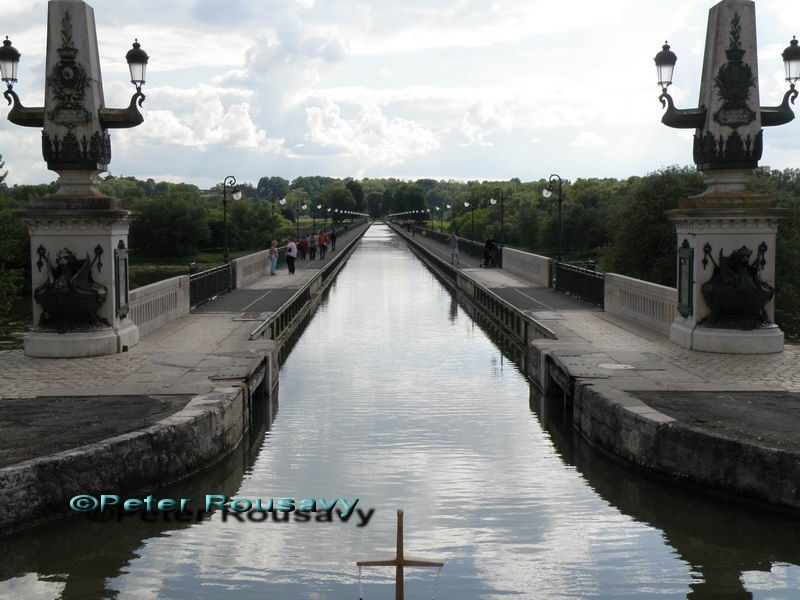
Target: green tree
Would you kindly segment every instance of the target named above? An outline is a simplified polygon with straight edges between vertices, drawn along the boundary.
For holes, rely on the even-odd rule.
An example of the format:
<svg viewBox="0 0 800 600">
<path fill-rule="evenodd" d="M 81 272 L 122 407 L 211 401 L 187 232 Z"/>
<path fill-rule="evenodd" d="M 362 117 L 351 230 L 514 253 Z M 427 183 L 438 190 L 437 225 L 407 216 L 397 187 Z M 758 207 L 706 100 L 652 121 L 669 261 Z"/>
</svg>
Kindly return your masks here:
<svg viewBox="0 0 800 600">
<path fill-rule="evenodd" d="M 177 190 L 159 194 L 154 199 L 141 202 L 135 208 L 141 212 L 137 220 L 131 225 L 130 240 L 132 250 L 151 256 L 184 256 L 196 252 L 204 241 L 209 238 L 208 211 L 195 187 L 193 192 L 181 186 L 176 186 Z"/>
<path fill-rule="evenodd" d="M 640 178 L 629 178 L 626 191 L 619 205 L 609 218 L 612 234 L 609 244 L 602 250 L 601 269 L 669 286 L 675 286 L 676 274 L 676 235 L 674 225 L 666 219 L 665 211 L 676 208 L 680 199 L 700 193 L 705 189 L 704 176 L 691 168 L 672 166 Z"/>
</svg>

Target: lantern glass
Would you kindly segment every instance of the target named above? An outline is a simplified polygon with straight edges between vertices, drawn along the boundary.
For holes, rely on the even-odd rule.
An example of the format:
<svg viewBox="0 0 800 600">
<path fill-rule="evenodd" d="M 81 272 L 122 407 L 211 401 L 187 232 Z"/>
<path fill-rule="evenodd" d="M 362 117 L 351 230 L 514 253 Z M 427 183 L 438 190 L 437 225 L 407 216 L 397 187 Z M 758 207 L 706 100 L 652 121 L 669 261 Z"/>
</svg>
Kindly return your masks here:
<svg viewBox="0 0 800 600">
<path fill-rule="evenodd" d="M 13 83 L 17 81 L 17 72 L 18 62 L 13 61 L 9 60 L 0 60 L 0 73 L 2 73 L 2 80 L 8 83 Z"/>
<path fill-rule="evenodd" d="M 496 205 L 497 201 L 496 199 L 492 198 L 490 198 L 489 201 L 491 205 Z"/>
<path fill-rule="evenodd" d="M 232 194 L 232 198 L 235 200 L 240 200 L 242 197 L 242 193 L 239 189 L 235 189 Z"/>
<path fill-rule="evenodd" d="M 552 195 L 552 189 L 548 186 L 542 190 L 542 196 L 545 198 L 550 198 Z"/>
<path fill-rule="evenodd" d="M 783 51 L 782 56 L 784 62 L 786 73 L 786 80 L 793 86 L 800 78 L 800 46 L 796 37 L 793 37 L 788 47 Z"/>
<path fill-rule="evenodd" d="M 663 64 L 661 65 L 657 65 L 658 79 L 658 85 L 663 87 L 667 87 L 671 85 L 675 66 L 674 64 Z"/>
<path fill-rule="evenodd" d="M 129 67 L 131 78 L 132 83 L 139 85 L 143 85 L 145 83 L 146 69 L 147 66 L 146 63 L 129 63 Z"/>
</svg>

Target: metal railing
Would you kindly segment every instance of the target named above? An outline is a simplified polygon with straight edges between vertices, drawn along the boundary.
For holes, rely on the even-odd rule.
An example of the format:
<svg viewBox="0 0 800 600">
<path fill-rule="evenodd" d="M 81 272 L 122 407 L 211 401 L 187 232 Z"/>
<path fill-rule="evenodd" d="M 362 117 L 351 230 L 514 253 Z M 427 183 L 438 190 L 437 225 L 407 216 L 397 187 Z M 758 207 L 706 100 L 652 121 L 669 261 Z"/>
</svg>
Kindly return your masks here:
<svg viewBox="0 0 800 600">
<path fill-rule="evenodd" d="M 554 262 L 554 278 L 553 286 L 556 290 L 568 293 L 577 298 L 598 306 L 602 308 L 604 304 L 604 288 L 605 280 L 604 273 L 560 262 Z"/>
<path fill-rule="evenodd" d="M 193 307 L 210 300 L 224 293 L 231 291 L 235 287 L 234 276 L 233 263 L 229 263 L 224 265 L 196 273 L 190 275 L 190 305 Z"/>
</svg>

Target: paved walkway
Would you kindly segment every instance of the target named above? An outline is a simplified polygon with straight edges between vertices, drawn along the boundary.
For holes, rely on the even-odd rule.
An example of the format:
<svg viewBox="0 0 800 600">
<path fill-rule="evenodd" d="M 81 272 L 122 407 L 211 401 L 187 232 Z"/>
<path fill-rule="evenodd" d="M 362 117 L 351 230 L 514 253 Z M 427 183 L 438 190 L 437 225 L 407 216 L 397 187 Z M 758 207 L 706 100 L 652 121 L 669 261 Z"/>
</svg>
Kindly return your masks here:
<svg viewBox="0 0 800 600">
<path fill-rule="evenodd" d="M 547 346 L 573 376 L 606 379 L 619 389 L 632 392 L 646 390 L 699 391 L 767 391 L 800 392 L 800 345 L 787 343 L 783 354 L 765 355 L 736 355 L 707 353 L 683 349 L 661 335 L 625 319 L 613 316 L 567 295 L 517 278 L 500 269 L 478 269 L 479 260 L 462 256 L 462 270 L 514 305 L 542 322 L 559 336 L 557 340 L 537 340 L 537 346 Z M 449 250 L 445 244 L 417 233 L 414 240 L 450 262 Z"/>
<path fill-rule="evenodd" d="M 249 375 L 273 343 L 264 339 L 250 341 L 249 336 L 257 323 L 277 309 L 299 288 L 341 251 L 337 250 L 323 261 L 297 261 L 297 272 L 290 276 L 284 266 L 274 278 L 266 275 L 244 288 L 235 290 L 201 306 L 192 313 L 171 322 L 146 336 L 126 353 L 97 357 L 73 359 L 50 359 L 26 357 L 21 350 L 0 351 L 0 419 L 4 418 L 2 399 L 71 396 L 102 396 L 173 395 L 207 393 L 219 385 L 219 381 Z M 336 246 L 340 249 L 367 226 L 358 226 L 338 238 Z"/>
</svg>

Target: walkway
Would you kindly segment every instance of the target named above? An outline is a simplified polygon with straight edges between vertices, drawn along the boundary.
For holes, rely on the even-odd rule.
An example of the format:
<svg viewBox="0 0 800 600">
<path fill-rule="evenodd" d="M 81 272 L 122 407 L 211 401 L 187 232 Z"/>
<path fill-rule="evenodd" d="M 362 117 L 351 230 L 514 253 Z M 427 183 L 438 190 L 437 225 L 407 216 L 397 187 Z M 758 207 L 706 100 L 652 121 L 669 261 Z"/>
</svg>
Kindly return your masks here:
<svg viewBox="0 0 800 600">
<path fill-rule="evenodd" d="M 291 276 L 283 266 L 276 277 L 265 275 L 244 288 L 238 289 L 200 306 L 190 314 L 170 322 L 146 336 L 128 352 L 100 357 L 69 359 L 28 358 L 21 350 L 0 350 L 0 439 L 11 439 L 16 429 L 22 428 L 29 433 L 37 427 L 42 431 L 53 425 L 76 431 L 86 428 L 100 429 L 99 420 L 108 398 L 160 396 L 138 406 L 139 427 L 144 427 L 164 414 L 163 397 L 187 396 L 210 392 L 226 379 L 242 379 L 251 375 L 275 343 L 262 337 L 251 341 L 248 336 L 258 323 L 265 319 L 336 256 L 339 250 L 322 261 L 297 261 L 297 272 Z M 69 396 L 91 397 L 98 410 L 80 410 L 74 405 L 71 418 L 55 410 L 48 422 L 45 413 L 35 406 Z M 133 419 L 118 418 L 112 426 L 103 418 L 103 438 L 137 429 Z M 353 227 L 346 236 L 338 236 L 337 245 L 340 249 L 367 226 Z M 87 443 L 77 432 L 71 439 L 62 440 L 61 449 Z M 29 435 L 29 445 L 37 445 L 37 454 L 47 454 L 47 447 L 39 444 L 37 435 Z M 17 399 L 30 399 L 23 412 Z"/>
<path fill-rule="evenodd" d="M 479 259 L 461 256 L 461 270 L 515 306 L 539 320 L 558 335 L 558 340 L 537 340 L 536 344 L 552 348 L 551 355 L 558 358 L 576 376 L 610 379 L 623 390 L 764 391 L 779 391 L 800 392 L 800 345 L 787 343 L 784 353 L 772 355 L 733 355 L 708 353 L 686 350 L 670 342 L 667 338 L 628 320 L 610 315 L 597 308 L 560 292 L 519 279 L 500 269 L 479 269 Z M 446 260 L 450 260 L 447 245 L 418 234 L 413 239 Z"/>
</svg>

